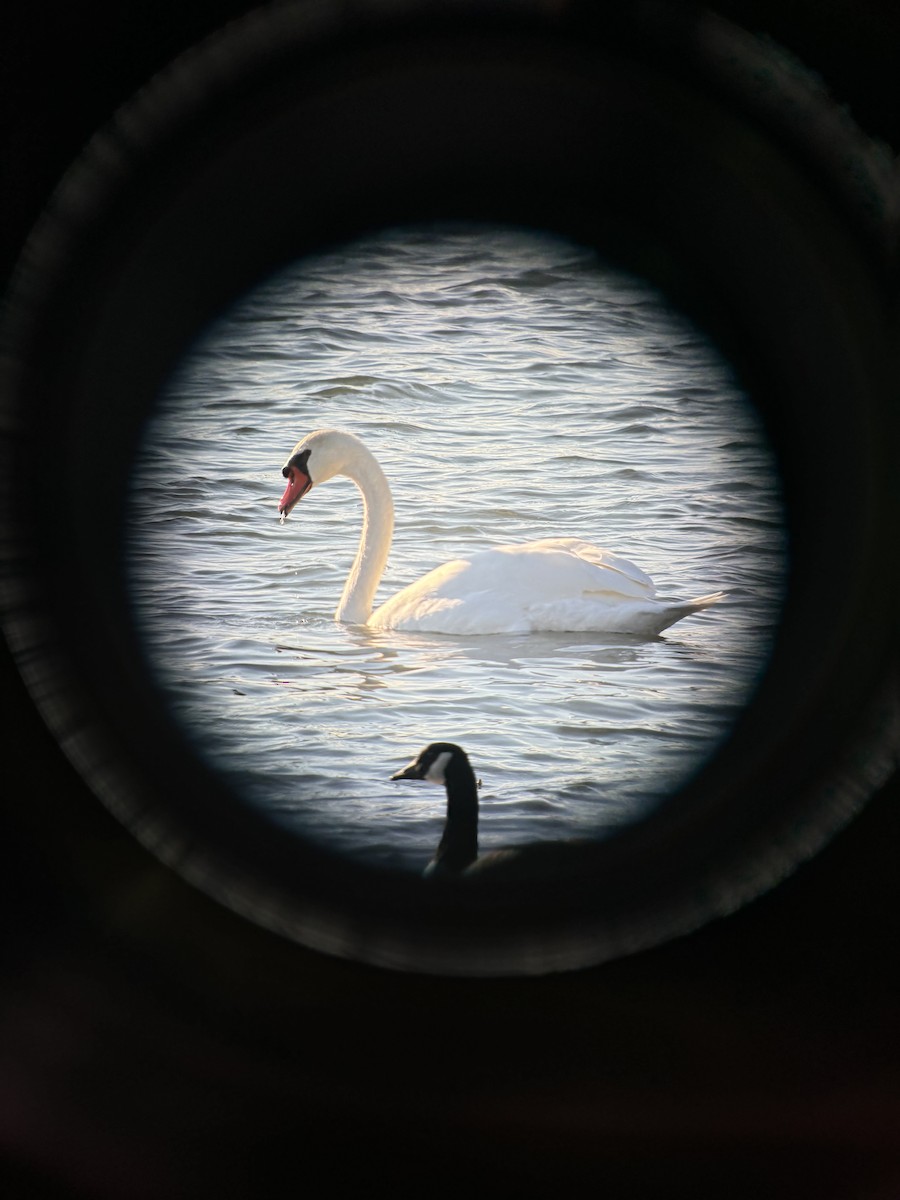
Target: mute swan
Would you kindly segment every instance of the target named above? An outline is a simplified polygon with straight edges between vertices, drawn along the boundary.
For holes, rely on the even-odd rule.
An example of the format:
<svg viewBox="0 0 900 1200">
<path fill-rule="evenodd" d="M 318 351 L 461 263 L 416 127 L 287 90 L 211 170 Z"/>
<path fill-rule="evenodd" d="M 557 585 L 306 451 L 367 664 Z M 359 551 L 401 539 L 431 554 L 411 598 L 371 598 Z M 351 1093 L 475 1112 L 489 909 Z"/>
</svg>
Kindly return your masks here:
<svg viewBox="0 0 900 1200">
<path fill-rule="evenodd" d="M 585 848 L 593 843 L 585 839 L 554 842 L 540 842 L 490 852 L 478 857 L 478 785 L 467 755 L 461 747 L 452 743 L 436 742 L 428 745 L 407 766 L 391 775 L 391 780 L 424 780 L 445 787 L 447 802 L 445 827 L 436 852 L 423 874 L 429 878 L 477 880 L 523 880 L 556 875 L 584 861 Z"/>
<path fill-rule="evenodd" d="M 363 497 L 363 527 L 358 551 L 335 613 L 335 620 L 378 628 L 464 635 L 548 631 L 599 631 L 652 637 L 683 617 L 711 605 L 723 597 L 722 591 L 679 603 L 655 600 L 655 587 L 647 575 L 628 560 L 574 537 L 545 539 L 520 545 L 500 546 L 439 566 L 372 611 L 374 595 L 384 569 L 392 539 L 394 510 L 389 484 L 375 458 L 355 435 L 339 430 L 318 430 L 297 442 L 281 472 L 288 482 L 278 506 L 282 522 L 310 488 L 340 474 L 355 481 Z"/>
</svg>

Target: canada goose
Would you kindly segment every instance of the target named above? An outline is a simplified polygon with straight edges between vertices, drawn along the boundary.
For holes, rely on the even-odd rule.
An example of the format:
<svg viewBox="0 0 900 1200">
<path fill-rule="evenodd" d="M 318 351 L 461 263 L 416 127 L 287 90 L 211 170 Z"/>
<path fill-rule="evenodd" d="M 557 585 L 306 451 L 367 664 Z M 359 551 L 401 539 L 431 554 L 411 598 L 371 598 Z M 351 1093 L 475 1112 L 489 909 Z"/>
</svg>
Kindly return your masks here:
<svg viewBox="0 0 900 1200">
<path fill-rule="evenodd" d="M 466 753 L 459 745 L 447 742 L 436 742 L 428 745 L 407 766 L 391 775 L 391 780 L 423 780 L 445 787 L 447 799 L 446 820 L 442 836 L 434 856 L 423 872 L 426 878 L 474 880 L 550 878 L 583 861 L 585 848 L 595 844 L 589 839 L 574 839 L 552 842 L 539 842 L 489 852 L 479 858 L 478 851 L 478 783 Z"/>
</svg>

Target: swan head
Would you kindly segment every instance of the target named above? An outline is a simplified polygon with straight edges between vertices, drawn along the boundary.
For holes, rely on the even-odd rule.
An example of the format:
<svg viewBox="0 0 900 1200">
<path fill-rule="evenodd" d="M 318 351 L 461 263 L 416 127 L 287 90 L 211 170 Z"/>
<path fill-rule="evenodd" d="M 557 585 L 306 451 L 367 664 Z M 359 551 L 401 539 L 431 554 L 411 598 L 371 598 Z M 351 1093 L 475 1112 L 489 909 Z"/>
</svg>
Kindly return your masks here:
<svg viewBox="0 0 900 1200">
<path fill-rule="evenodd" d="M 467 761 L 464 751 L 458 746 L 452 743 L 436 742 L 428 745 L 406 766 L 391 776 L 391 780 L 424 780 L 440 786 L 446 783 L 447 768 L 453 762 L 460 764 Z"/>
<path fill-rule="evenodd" d="M 359 439 L 352 434 L 337 430 L 319 430 L 308 435 L 295 445 L 282 469 L 282 475 L 288 482 L 277 508 L 283 520 L 314 484 L 321 484 L 336 475 L 345 474 L 350 463 L 366 453 Z"/>
</svg>

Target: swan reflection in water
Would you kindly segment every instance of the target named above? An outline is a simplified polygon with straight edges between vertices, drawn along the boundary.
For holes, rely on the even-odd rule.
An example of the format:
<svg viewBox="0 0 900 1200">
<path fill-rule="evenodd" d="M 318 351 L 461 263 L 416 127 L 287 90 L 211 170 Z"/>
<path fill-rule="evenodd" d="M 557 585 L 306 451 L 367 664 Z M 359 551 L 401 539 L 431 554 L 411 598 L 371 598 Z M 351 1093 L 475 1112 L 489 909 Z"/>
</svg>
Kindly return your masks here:
<svg viewBox="0 0 900 1200">
<path fill-rule="evenodd" d="M 336 476 L 347 476 L 358 486 L 363 498 L 363 526 L 358 550 L 335 614 L 336 621 L 387 629 L 429 633 L 476 634 L 595 631 L 652 637 L 682 618 L 720 601 L 723 591 L 684 601 L 657 600 L 652 580 L 632 562 L 577 538 L 550 538 L 519 545 L 501 546 L 441 565 L 372 611 L 374 596 L 385 567 L 393 535 L 394 509 L 389 483 L 373 455 L 356 435 L 340 430 L 319 430 L 298 441 L 281 471 L 287 483 L 278 508 L 283 521 L 311 487 Z"/>
</svg>

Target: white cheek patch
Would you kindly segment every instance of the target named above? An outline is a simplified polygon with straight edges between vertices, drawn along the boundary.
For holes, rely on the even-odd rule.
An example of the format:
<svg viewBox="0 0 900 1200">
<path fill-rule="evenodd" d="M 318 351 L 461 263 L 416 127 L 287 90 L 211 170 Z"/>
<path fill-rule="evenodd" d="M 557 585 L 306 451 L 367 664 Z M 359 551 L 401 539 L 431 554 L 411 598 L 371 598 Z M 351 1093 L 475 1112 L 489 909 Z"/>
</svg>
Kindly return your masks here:
<svg viewBox="0 0 900 1200">
<path fill-rule="evenodd" d="M 445 773 L 447 764 L 452 756 L 450 751 L 444 751 L 437 756 L 425 775 L 425 780 L 442 786 L 445 782 Z"/>
</svg>

